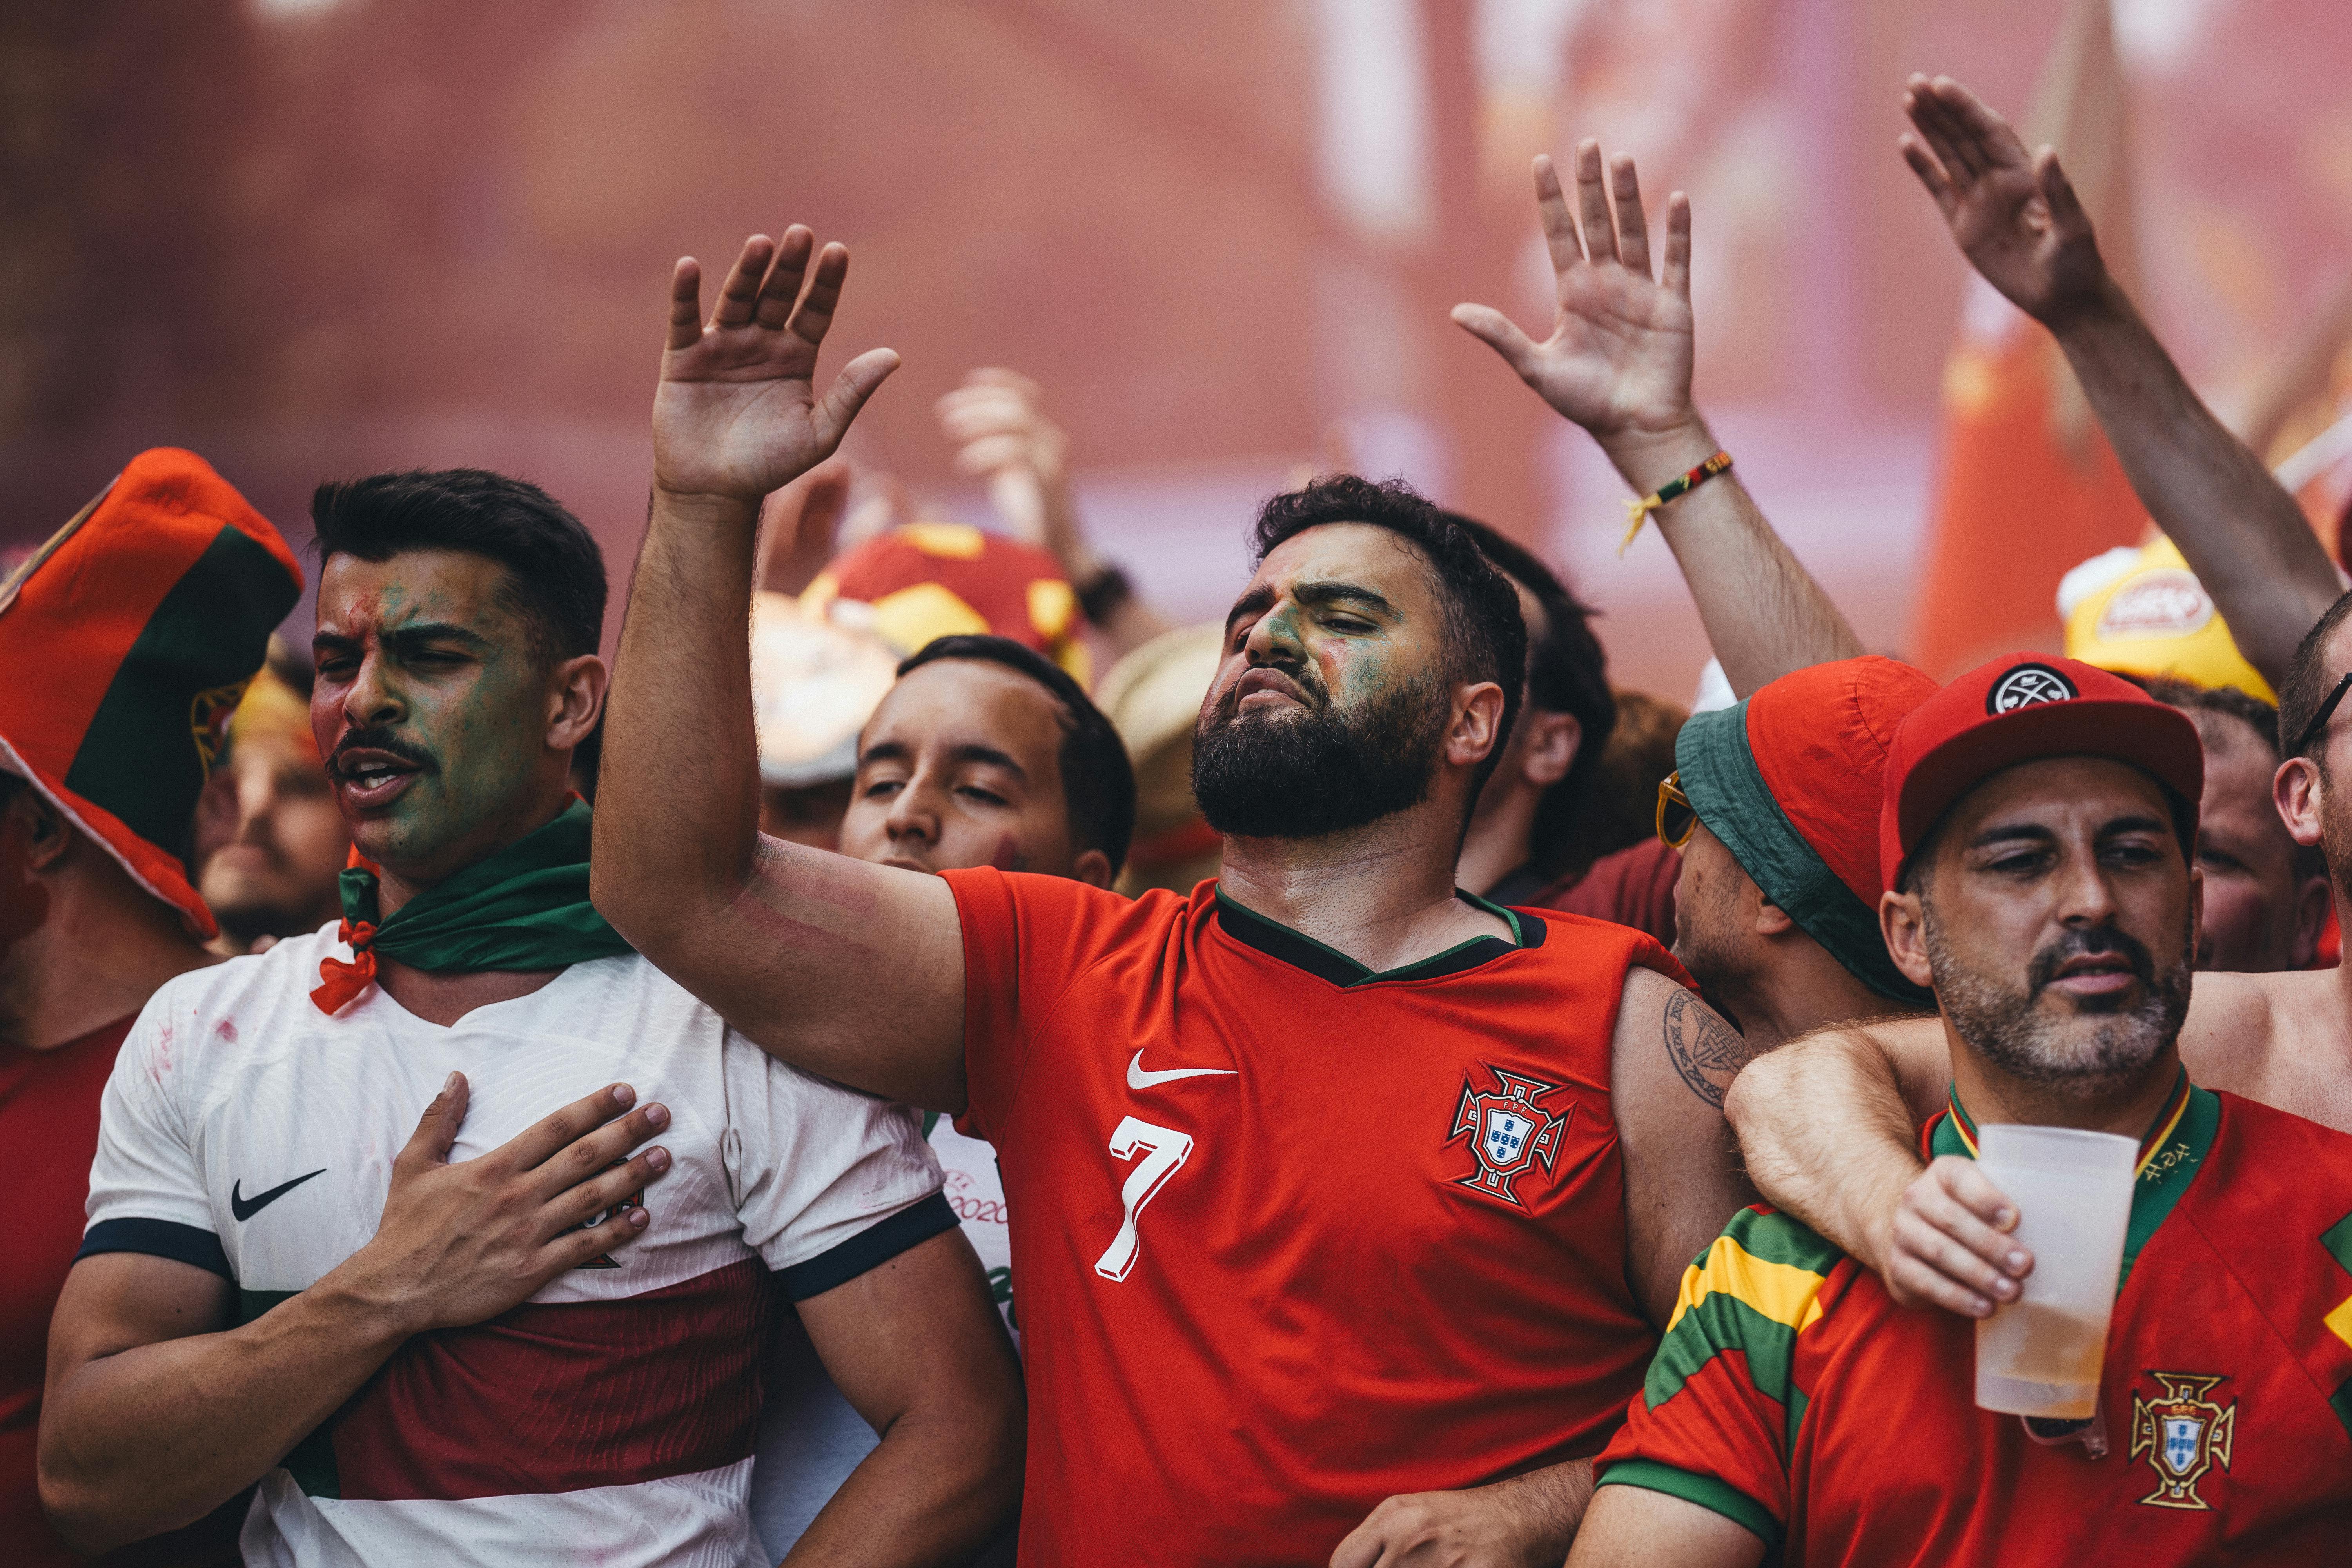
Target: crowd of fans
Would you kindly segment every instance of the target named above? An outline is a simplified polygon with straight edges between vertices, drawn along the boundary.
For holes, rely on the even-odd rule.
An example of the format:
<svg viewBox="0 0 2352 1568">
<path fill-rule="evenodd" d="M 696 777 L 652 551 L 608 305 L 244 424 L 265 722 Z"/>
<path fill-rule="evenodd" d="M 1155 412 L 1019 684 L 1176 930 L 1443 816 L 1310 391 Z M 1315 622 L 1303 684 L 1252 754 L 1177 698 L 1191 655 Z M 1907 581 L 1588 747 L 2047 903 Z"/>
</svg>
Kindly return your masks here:
<svg viewBox="0 0 2352 1568">
<path fill-rule="evenodd" d="M 1253 572 L 1221 626 L 1180 626 L 1088 540 L 1043 388 L 1007 370 L 975 371 L 937 410 L 959 470 L 987 484 L 997 528 L 929 516 L 835 450 L 898 358 L 877 349 L 814 380 L 849 259 L 801 227 L 748 240 L 716 290 L 679 263 L 655 407 L 651 515 L 612 664 L 600 658 L 606 565 L 579 520 L 537 486 L 482 470 L 393 472 L 320 486 L 310 654 L 276 638 L 304 571 L 276 530 L 194 454 L 146 451 L 0 585 L 0 1126 L 28 1158 L 0 1361 L 0 1533 L 9 1562 L 277 1563 L 1545 1564 L 2337 1561 L 2352 1525 L 2352 1024 L 2334 910 L 2352 883 L 2352 800 L 2331 800 L 2352 595 L 2291 495 L 2194 395 L 2111 275 L 2062 169 L 1955 82 L 1912 79 L 1903 153 L 1977 270 L 2056 337 L 2161 537 L 2070 585 L 2069 648 L 2011 653 L 1948 682 L 1873 653 L 1774 531 L 1691 399 L 1690 206 L 1648 207 L 1629 157 L 1534 170 L 1558 311 L 1541 341 L 1484 305 L 1454 316 L 1609 458 L 1681 563 L 1729 697 L 1697 710 L 1612 685 L 1597 616 L 1535 552 L 1395 482 L 1326 472 L 1265 500 L 1249 530 Z M 2143 1144 L 2098 1415 L 2027 1421 L 1975 1407 L 1968 1337 L 2032 1279 L 2015 1206 L 1973 1163 L 1979 1121 L 2104 1129 Z M 2190 645 L 2116 637 L 2097 607 L 2151 569 L 2210 599 Z"/>
</svg>

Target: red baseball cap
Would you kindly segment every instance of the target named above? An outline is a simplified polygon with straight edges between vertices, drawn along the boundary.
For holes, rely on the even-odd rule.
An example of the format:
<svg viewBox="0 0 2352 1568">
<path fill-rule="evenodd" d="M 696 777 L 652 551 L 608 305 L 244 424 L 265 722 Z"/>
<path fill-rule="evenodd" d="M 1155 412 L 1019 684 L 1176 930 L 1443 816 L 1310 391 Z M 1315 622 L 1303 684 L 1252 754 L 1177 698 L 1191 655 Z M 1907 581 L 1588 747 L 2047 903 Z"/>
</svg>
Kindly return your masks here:
<svg viewBox="0 0 2352 1568">
<path fill-rule="evenodd" d="M 1918 707 L 1898 728 L 1888 755 L 1880 829 L 1880 858 L 1885 884 L 1894 888 L 1906 861 L 1953 805 L 1982 781 L 2010 765 L 2032 760 L 2077 755 L 2110 758 L 2138 767 L 2175 793 L 2187 844 L 2193 840 L 2204 774 L 2201 741 L 2192 721 L 2125 679 L 2074 659 L 2019 652 L 2000 658 L 1958 677 Z"/>
<path fill-rule="evenodd" d="M 248 681 L 263 662 L 269 631 L 294 608 L 303 580 L 292 553 L 273 526 L 194 453 L 161 447 L 142 453 L 0 586 L 0 769 L 21 775 L 150 893 L 174 908 L 190 931 L 208 940 L 216 927 L 180 860 L 198 795 Z"/>
</svg>

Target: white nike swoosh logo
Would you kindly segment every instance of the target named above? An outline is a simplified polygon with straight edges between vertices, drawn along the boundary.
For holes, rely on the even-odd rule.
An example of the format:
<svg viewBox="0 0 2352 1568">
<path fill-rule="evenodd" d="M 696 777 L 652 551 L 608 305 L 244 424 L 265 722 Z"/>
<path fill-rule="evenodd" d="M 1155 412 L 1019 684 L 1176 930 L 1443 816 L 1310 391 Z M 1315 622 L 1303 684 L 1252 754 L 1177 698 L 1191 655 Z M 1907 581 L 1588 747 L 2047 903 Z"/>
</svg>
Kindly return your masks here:
<svg viewBox="0 0 2352 1568">
<path fill-rule="evenodd" d="M 1139 1050 L 1129 1063 L 1126 1079 L 1130 1089 L 1138 1090 L 1177 1080 L 1205 1076 L 1237 1076 L 1237 1069 L 1188 1068 L 1151 1071 L 1144 1069 L 1141 1065 L 1142 1050 Z"/>
</svg>

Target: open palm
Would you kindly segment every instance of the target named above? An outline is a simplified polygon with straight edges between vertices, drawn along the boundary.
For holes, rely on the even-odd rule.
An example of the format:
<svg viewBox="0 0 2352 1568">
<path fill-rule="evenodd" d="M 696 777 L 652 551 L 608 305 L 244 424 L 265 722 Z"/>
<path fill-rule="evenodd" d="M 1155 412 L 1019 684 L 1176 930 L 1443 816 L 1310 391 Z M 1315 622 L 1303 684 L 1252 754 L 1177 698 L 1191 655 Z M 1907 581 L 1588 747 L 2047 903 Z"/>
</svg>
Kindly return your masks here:
<svg viewBox="0 0 2352 1568">
<path fill-rule="evenodd" d="M 654 409 L 655 484 L 666 491 L 756 500 L 789 482 L 833 453 L 866 400 L 899 363 L 893 350 L 871 350 L 845 365 L 821 400 L 812 385 L 820 348 L 837 306 L 849 259 L 845 247 L 831 243 L 816 255 L 813 279 L 809 275 L 814 237 L 807 227 L 793 225 L 778 242 L 755 235 L 743 246 L 708 321 L 700 315 L 698 264 L 682 258 L 674 273 L 669 326 Z"/>
<path fill-rule="evenodd" d="M 1937 203 L 1957 244 L 1984 278 L 2021 310 L 2045 322 L 2070 305 L 2094 297 L 2105 275 L 2091 222 L 2051 148 L 2031 154 L 2010 123 L 1955 80 L 1915 75 L 1906 85 L 1903 106 L 1916 132 L 1904 134 L 1898 144 L 1906 163 Z"/>
<path fill-rule="evenodd" d="M 1555 273 L 1557 308 L 1552 333 L 1537 343 L 1499 311 L 1483 305 L 1457 305 L 1452 318 L 1496 351 L 1555 410 L 1600 438 L 1665 433 L 1692 420 L 1693 319 L 1689 298 L 1690 218 L 1687 201 L 1677 192 L 1670 200 L 1661 277 L 1652 277 L 1650 247 L 1633 159 L 1620 154 L 1606 189 L 1598 143 L 1588 140 L 1577 149 L 1577 180 L 1581 225 L 1571 216 L 1558 175 L 1549 157 L 1538 157 L 1533 165 L 1538 211 Z"/>
</svg>

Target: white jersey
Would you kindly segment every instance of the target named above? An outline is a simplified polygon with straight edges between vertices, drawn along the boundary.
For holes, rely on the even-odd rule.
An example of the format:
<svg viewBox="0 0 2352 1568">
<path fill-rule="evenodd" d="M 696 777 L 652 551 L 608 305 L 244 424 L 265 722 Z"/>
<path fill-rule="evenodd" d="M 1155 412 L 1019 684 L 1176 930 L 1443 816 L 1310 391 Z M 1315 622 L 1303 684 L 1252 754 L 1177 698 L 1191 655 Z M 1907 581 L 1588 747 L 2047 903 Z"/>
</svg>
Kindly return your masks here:
<svg viewBox="0 0 2352 1568">
<path fill-rule="evenodd" d="M 417 1336 L 262 1481 L 241 1542 L 250 1564 L 552 1563 L 732 1567 L 759 1559 L 747 1499 L 774 1277 L 795 1300 L 829 1289 L 956 1223 L 914 1113 L 778 1064 L 635 954 L 574 964 L 531 995 L 474 1009 L 448 1029 L 416 1019 L 378 987 L 331 1018 L 309 1001 L 322 955 L 345 955 L 330 929 L 170 981 L 152 996 L 124 1044 L 105 1095 L 83 1254 L 127 1250 L 179 1258 L 233 1279 L 247 1321 L 333 1269 L 376 1234 L 394 1160 L 450 1071 L 466 1072 L 472 1096 L 451 1160 L 476 1158 L 603 1085 L 624 1080 L 672 1112 L 659 1141 L 676 1163 L 642 1194 L 653 1224 L 625 1248 L 556 1279 L 522 1306 L 477 1327 Z"/>
<path fill-rule="evenodd" d="M 769 1398 L 758 1440 L 752 1483 L 752 1508 L 760 1533 L 771 1560 L 783 1556 L 879 1438 L 836 1389 L 798 1323 L 785 1323 L 779 1335 L 769 1370 Z M 945 1173 L 944 1195 L 975 1252 L 1018 1350 L 1020 1339 L 1011 1278 L 1008 1213 L 992 1145 L 959 1132 L 950 1119 L 935 1113 L 925 1115 L 929 1141 Z"/>
</svg>

